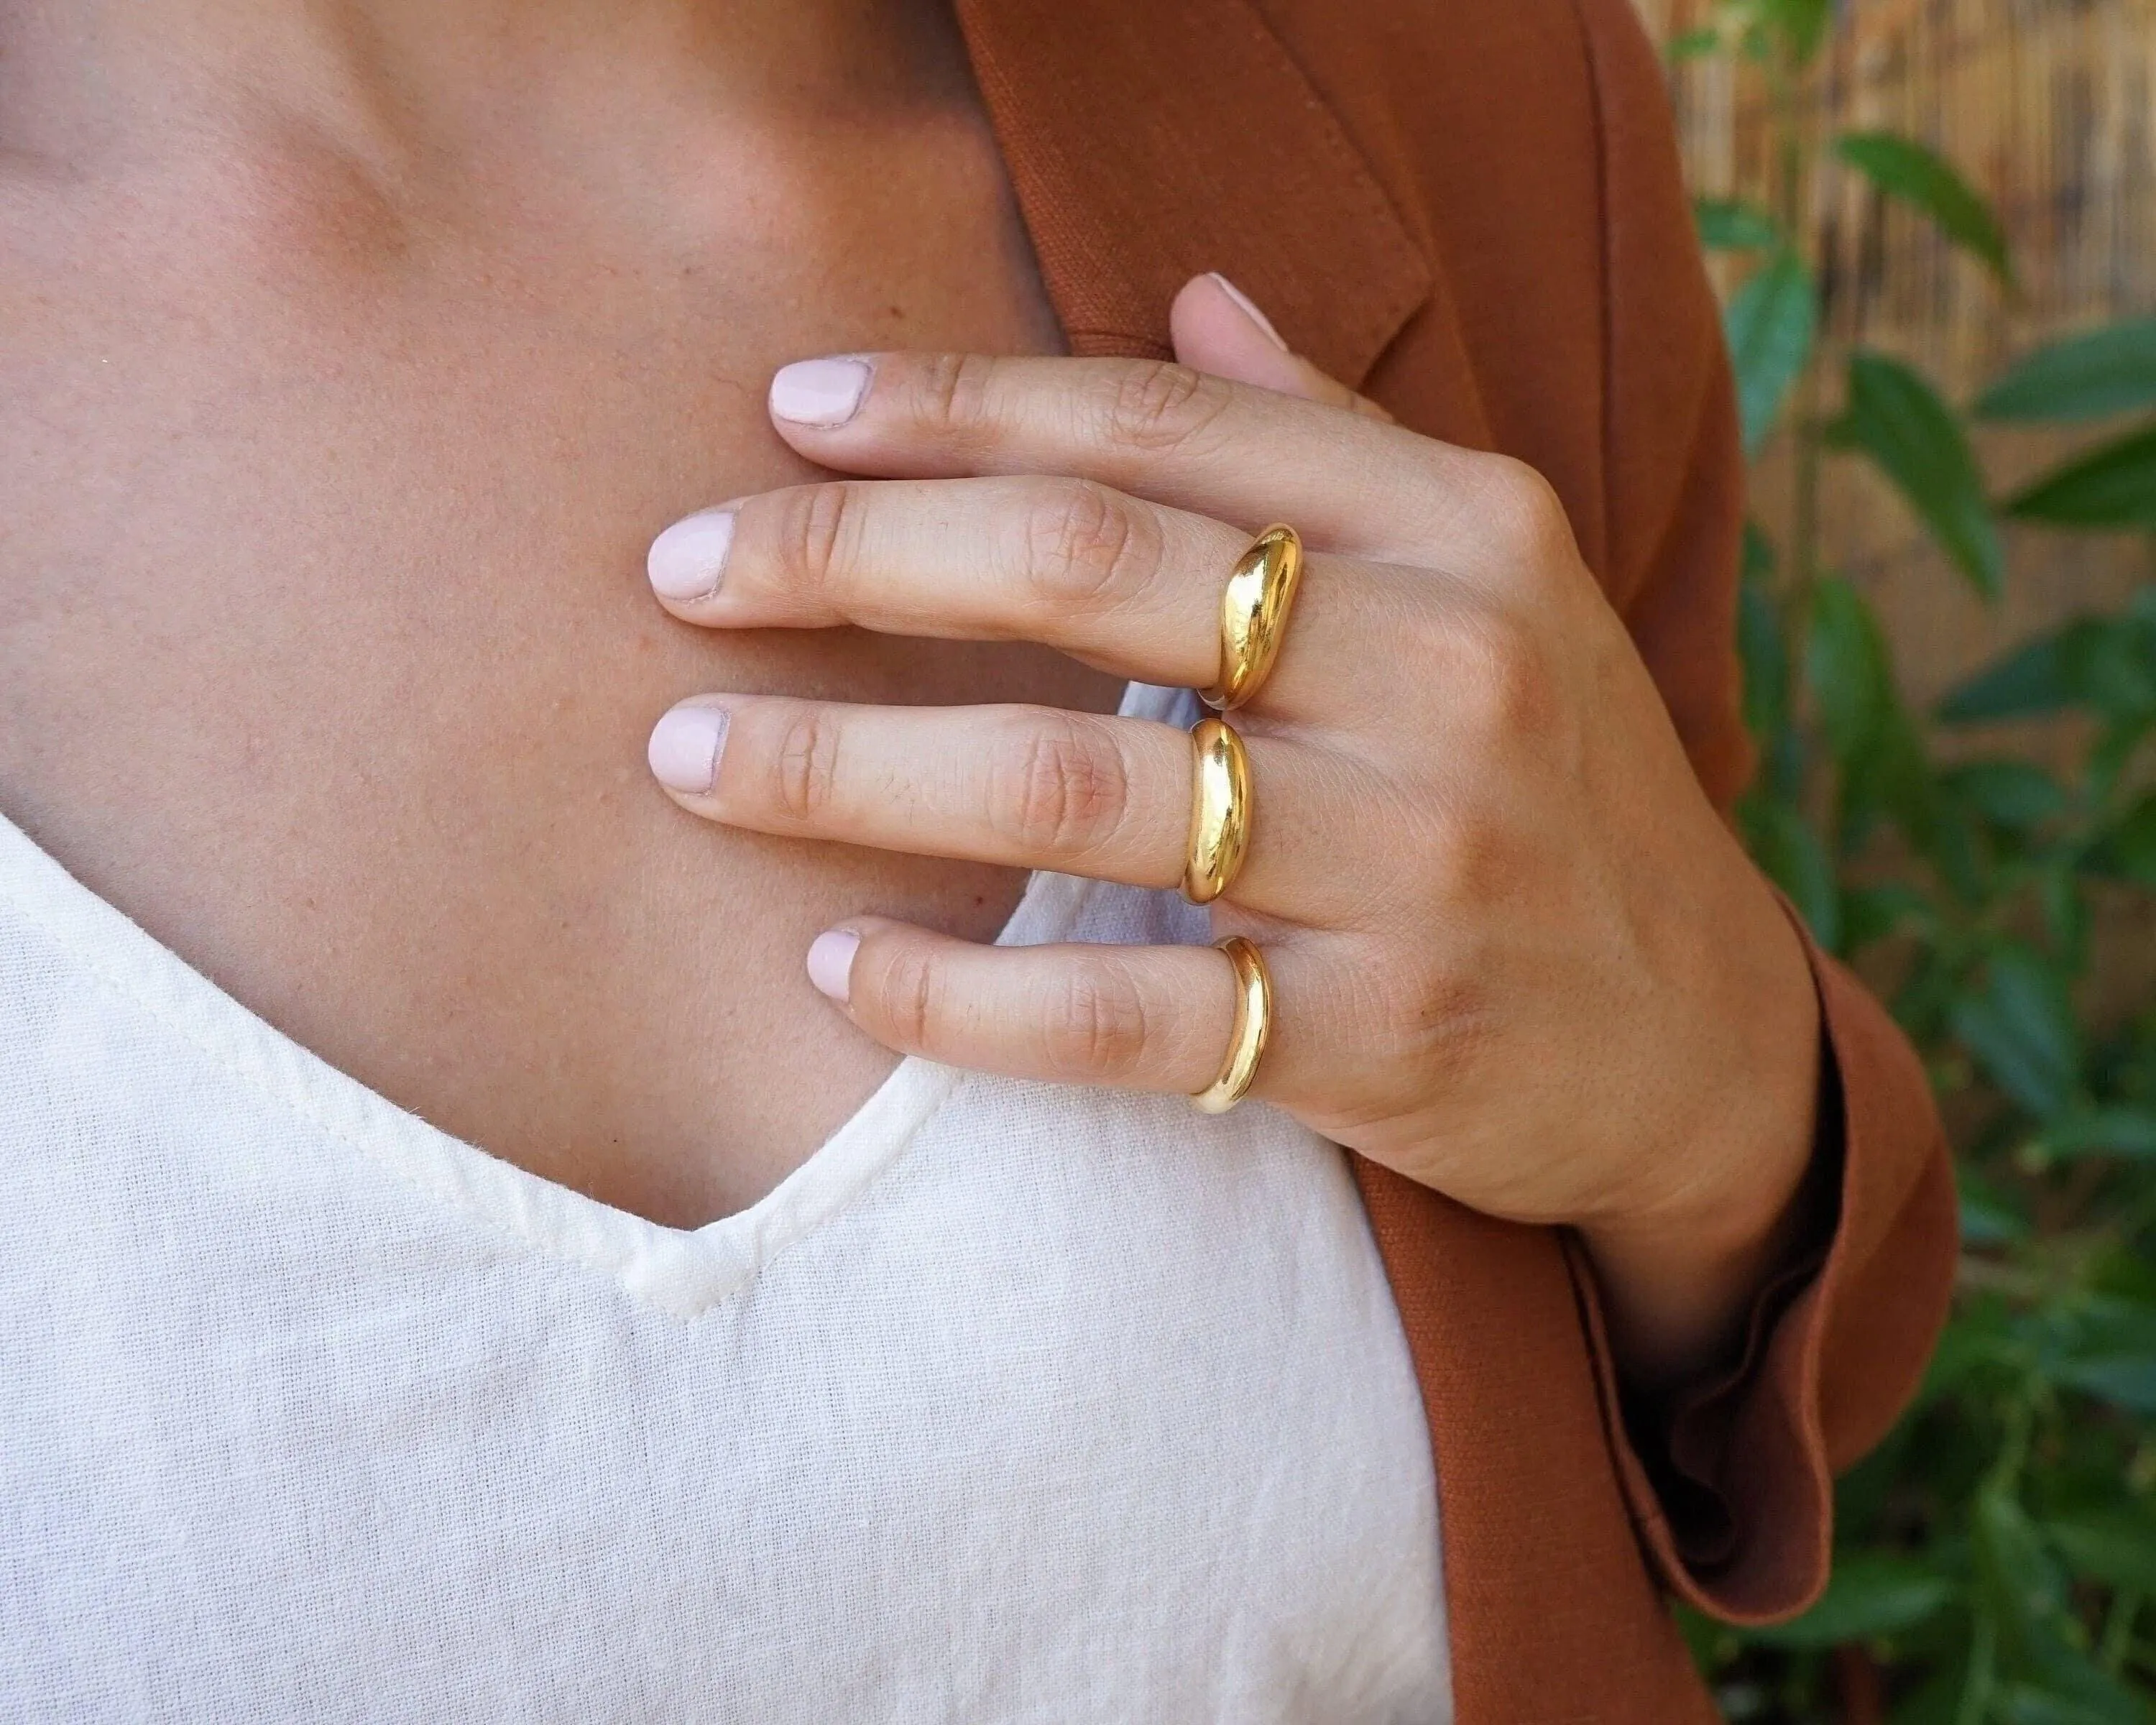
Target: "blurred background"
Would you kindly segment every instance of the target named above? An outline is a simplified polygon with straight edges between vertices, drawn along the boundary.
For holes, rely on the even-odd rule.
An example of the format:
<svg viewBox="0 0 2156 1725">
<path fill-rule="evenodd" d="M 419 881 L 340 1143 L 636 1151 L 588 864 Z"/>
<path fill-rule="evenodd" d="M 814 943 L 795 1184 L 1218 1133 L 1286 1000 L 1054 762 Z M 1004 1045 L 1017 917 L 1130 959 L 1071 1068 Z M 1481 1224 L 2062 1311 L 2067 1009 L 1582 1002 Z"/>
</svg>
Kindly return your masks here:
<svg viewBox="0 0 2156 1725">
<path fill-rule="evenodd" d="M 2156 0 L 1637 0 L 1668 67 L 1701 235 L 1724 308 L 1753 472 L 1740 647 L 1763 769 L 1741 812 L 1748 841 L 1820 935 L 1877 985 L 1925 1056 L 1956 1144 L 1965 1241 L 1954 1317 L 1916 1408 L 1840 1490 L 1835 1579 L 1819 1607 L 1792 1625 L 1744 1635 L 1690 1621 L 1694 1650 L 1731 1719 L 1920 1725 L 2148 1725 L 2156 1721 Z"/>
<path fill-rule="evenodd" d="M 1959 172 L 1995 212 L 2012 264 L 2011 291 L 1917 208 L 1881 195 L 1861 173 L 1820 176 L 1804 212 L 1826 287 L 1829 338 L 1880 349 L 1917 362 L 1950 399 L 1967 401 L 2011 358 L 2060 336 L 2156 310 L 2156 0 L 1862 0 L 1839 9 L 1805 99 L 1828 132 L 1891 130 L 1923 141 Z M 1860 466 L 1829 475 L 1825 539 L 1832 561 L 1863 580 L 1893 635 L 1911 692 L 1927 698 L 2005 643 L 2086 606 L 2113 603 L 2153 572 L 2144 547 L 2132 538 L 2007 531 L 2018 578 L 1993 607 L 1937 576 L 1938 555 L 1888 490 Z M 1713 54 L 1680 59 L 1671 79 L 1690 183 L 1703 195 L 1732 197 L 1766 187 L 1774 171 L 1773 99 L 1765 79 L 1737 57 Z M 1986 470 L 2003 489 L 2036 474 L 2073 440 L 2047 427 L 1994 425 L 1979 433 Z M 1652 32 L 1666 45 L 1715 18 L 1707 0 L 1638 0 Z M 1743 274 L 1745 261 L 1722 253 L 1713 261 L 1725 290 Z M 1786 485 L 1786 459 L 1761 476 Z"/>
</svg>

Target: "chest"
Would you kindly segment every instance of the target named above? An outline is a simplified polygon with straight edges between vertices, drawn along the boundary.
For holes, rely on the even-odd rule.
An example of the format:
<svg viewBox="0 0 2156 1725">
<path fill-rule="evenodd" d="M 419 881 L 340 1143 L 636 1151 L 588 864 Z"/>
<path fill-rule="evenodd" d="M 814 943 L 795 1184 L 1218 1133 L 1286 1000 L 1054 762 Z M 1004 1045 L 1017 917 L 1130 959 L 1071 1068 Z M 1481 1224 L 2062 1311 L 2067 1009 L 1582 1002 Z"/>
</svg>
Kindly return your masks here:
<svg viewBox="0 0 2156 1725">
<path fill-rule="evenodd" d="M 698 690 L 773 689 L 899 701 L 1101 697 L 1090 675 L 1020 649 L 881 640 L 849 633 L 714 639 L 665 618 L 648 596 L 641 557 L 655 531 L 694 507 L 812 476 L 767 429 L 762 393 L 774 367 L 802 355 L 889 345 L 1052 352 L 1059 339 L 985 129 L 957 122 L 917 137 L 711 162 L 695 195 L 610 221 L 573 204 L 483 223 L 401 208 L 320 163 L 294 159 L 33 211 L 10 281 L 0 461 L 0 807 L 95 889 L 304 1045 L 451 1132 L 638 1214 L 696 1223 L 755 1198 L 844 1117 L 890 1064 L 828 1014 L 800 977 L 800 952 L 829 920 L 868 907 L 988 936 L 1014 903 L 1019 882 L 1003 872 L 726 834 L 689 821 L 648 783 L 642 737 L 666 705 Z"/>
</svg>

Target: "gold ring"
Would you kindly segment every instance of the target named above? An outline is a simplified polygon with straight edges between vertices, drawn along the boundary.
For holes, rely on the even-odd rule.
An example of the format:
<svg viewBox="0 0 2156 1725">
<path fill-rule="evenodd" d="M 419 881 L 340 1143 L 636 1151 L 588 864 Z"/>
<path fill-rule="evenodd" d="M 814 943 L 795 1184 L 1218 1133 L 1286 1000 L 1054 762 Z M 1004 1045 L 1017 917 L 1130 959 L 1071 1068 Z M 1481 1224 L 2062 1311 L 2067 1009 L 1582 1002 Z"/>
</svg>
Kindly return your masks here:
<svg viewBox="0 0 2156 1725">
<path fill-rule="evenodd" d="M 1254 1081 L 1268 1042 L 1272 1014 L 1271 983 L 1267 968 L 1257 947 L 1242 936 L 1231 936 L 1217 943 L 1233 967 L 1237 994 L 1229 1046 L 1218 1076 L 1209 1086 L 1191 1096 L 1193 1105 L 1202 1112 L 1218 1115 L 1232 1108 L 1247 1094 Z"/>
<path fill-rule="evenodd" d="M 1246 750 L 1238 734 L 1221 719 L 1208 715 L 1191 728 L 1194 777 L 1183 893 L 1192 904 L 1209 904 L 1226 891 L 1242 866 L 1250 840 L 1253 786 Z"/>
<path fill-rule="evenodd" d="M 1233 711 L 1251 699 L 1269 676 L 1281 647 L 1289 614 L 1301 578 L 1304 559 L 1301 538 L 1291 526 L 1276 523 L 1259 534 L 1236 564 L 1224 589 L 1221 608 L 1221 639 L 1219 681 L 1199 693 L 1203 701 L 1221 711 Z"/>
</svg>

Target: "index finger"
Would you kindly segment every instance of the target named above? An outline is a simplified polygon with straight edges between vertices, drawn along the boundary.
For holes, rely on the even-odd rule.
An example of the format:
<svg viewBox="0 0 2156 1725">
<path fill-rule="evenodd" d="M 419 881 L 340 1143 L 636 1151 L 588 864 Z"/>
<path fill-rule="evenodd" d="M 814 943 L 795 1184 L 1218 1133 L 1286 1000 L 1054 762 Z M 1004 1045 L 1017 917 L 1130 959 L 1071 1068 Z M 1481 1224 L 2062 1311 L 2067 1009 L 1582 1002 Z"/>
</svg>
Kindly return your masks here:
<svg viewBox="0 0 2156 1725">
<path fill-rule="evenodd" d="M 1420 562 L 1433 546 L 1457 542 L 1471 514 L 1515 462 L 1446 444 L 1367 415 L 1157 361 L 1016 357 L 897 352 L 813 359 L 783 367 L 770 386 L 770 413 L 779 434 L 810 459 L 841 470 L 910 478 L 1056 473 L 1095 480 L 1132 495 L 1251 528 L 1282 519 L 1327 549 L 1391 562 Z"/>
</svg>

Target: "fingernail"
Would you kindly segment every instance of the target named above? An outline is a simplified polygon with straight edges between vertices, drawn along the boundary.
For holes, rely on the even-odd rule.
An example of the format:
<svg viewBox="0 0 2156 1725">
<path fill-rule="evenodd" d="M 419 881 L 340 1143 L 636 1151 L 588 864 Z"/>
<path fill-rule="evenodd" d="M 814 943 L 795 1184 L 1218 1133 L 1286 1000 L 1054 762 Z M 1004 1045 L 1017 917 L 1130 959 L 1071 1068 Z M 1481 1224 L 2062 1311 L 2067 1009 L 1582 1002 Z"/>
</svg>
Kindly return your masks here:
<svg viewBox="0 0 2156 1725">
<path fill-rule="evenodd" d="M 653 541 L 647 556 L 647 571 L 652 588 L 661 597 L 679 601 L 703 598 L 715 593 L 720 585 L 734 532 L 735 516 L 732 511 L 716 509 L 695 513 L 668 526 Z"/>
<path fill-rule="evenodd" d="M 1224 276 L 1217 272 L 1208 272 L 1211 278 L 1225 294 L 1275 346 L 1283 352 L 1289 351 L 1287 344 L 1266 316 L 1250 299 Z"/>
<path fill-rule="evenodd" d="M 660 719 L 650 735 L 646 755 L 653 775 L 666 788 L 685 793 L 707 793 L 714 785 L 731 716 L 726 709 L 685 705 L 670 710 Z"/>
<path fill-rule="evenodd" d="M 850 970 L 861 939 L 858 934 L 846 930 L 833 930 L 821 934 L 813 942 L 807 953 L 806 967 L 809 979 L 819 992 L 842 1004 L 849 999 Z"/>
<path fill-rule="evenodd" d="M 775 417 L 803 425 L 828 429 L 842 425 L 854 416 L 867 391 L 872 372 L 867 362 L 854 357 L 814 359 L 788 364 L 775 374 L 769 389 L 769 409 Z"/>
</svg>

